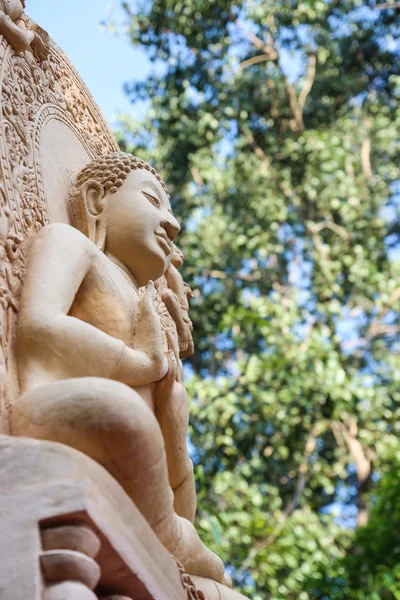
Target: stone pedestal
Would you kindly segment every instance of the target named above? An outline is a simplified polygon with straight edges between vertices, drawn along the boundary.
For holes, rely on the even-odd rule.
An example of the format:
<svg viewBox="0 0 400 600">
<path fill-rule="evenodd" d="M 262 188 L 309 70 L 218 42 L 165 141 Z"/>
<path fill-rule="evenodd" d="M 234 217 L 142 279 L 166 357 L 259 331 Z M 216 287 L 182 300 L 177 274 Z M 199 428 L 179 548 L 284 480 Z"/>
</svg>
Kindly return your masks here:
<svg viewBox="0 0 400 600">
<path fill-rule="evenodd" d="M 60 444 L 29 439 L 0 436 L 0 518 L 3 533 L 0 537 L 0 600 L 73 600 L 103 598 L 123 598 L 134 600 L 184 600 L 186 596 L 175 561 L 160 543 L 151 529 L 117 482 L 99 465 L 81 453 Z"/>
</svg>

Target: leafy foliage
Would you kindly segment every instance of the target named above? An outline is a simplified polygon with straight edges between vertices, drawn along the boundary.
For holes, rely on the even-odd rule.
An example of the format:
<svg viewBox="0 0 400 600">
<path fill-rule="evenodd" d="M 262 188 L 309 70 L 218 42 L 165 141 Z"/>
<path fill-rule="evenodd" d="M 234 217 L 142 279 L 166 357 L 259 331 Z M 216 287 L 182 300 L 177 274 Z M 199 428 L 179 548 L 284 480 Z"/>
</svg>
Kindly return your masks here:
<svg viewBox="0 0 400 600">
<path fill-rule="evenodd" d="M 394 460 L 377 485 L 369 500 L 371 508 L 369 521 L 367 525 L 358 529 L 353 539 L 352 546 L 345 557 L 336 561 L 335 565 L 324 566 L 319 570 L 316 586 L 309 579 L 309 589 L 316 591 L 316 597 L 321 597 L 321 591 L 326 590 L 322 596 L 337 600 L 344 598 L 363 600 L 383 600 L 395 598 L 400 598 L 400 570 L 399 566 L 400 544 L 399 526 L 400 520 L 400 498 L 398 493 L 400 481 L 400 465 L 398 460 Z"/>
<path fill-rule="evenodd" d="M 400 121 L 399 10 L 378 6 L 375 0 L 237 0 L 154 0 L 135 5 L 123 3 L 126 27 L 132 43 L 143 46 L 154 63 L 154 73 L 144 81 L 126 85 L 132 101 L 146 100 L 150 107 L 142 123 L 122 116 L 118 136 L 122 147 L 155 163 L 169 183 L 174 208 L 184 227 L 179 242 L 186 256 L 184 277 L 196 291 L 191 310 L 197 351 L 187 368 L 192 406 L 191 438 L 199 491 L 199 526 L 204 539 L 231 566 L 234 582 L 255 600 L 326 598 L 399 598 L 398 544 L 381 546 L 395 515 L 383 509 L 396 480 L 385 474 L 377 501 L 373 485 L 400 455 L 399 328 L 400 291 L 398 170 Z M 368 526 L 368 490 L 375 505 Z"/>
<path fill-rule="evenodd" d="M 390 471 L 384 475 L 377 487 L 368 525 L 359 529 L 356 534 L 353 544 L 354 550 L 344 559 L 343 564 L 348 582 L 348 589 L 349 597 L 364 598 L 371 600 L 389 598 L 400 598 L 400 536 L 399 532 L 400 516 L 400 499 L 398 491 L 400 484 L 400 466 L 397 461 Z M 360 590 L 368 593 L 360 594 Z"/>
</svg>

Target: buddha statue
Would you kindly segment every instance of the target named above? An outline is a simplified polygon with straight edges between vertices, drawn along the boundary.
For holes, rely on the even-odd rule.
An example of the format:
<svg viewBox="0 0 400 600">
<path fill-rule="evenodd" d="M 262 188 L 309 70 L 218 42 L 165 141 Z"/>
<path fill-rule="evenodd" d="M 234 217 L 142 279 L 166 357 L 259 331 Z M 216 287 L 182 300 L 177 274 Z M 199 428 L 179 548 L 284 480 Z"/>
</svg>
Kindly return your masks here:
<svg viewBox="0 0 400 600">
<path fill-rule="evenodd" d="M 193 525 L 196 503 L 192 464 L 186 446 L 188 411 L 179 347 L 174 341 L 177 329 L 185 322 L 183 354 L 190 348 L 188 316 L 179 313 L 176 305 L 184 301 L 179 295 L 185 287 L 179 283 L 171 261 L 175 252 L 173 242 L 181 227 L 173 215 L 165 184 L 150 165 L 131 155 L 119 152 L 93 160 L 80 171 L 71 183 L 70 202 L 73 226 L 58 223 L 45 226 L 34 238 L 29 252 L 18 320 L 18 364 L 21 393 L 11 412 L 11 434 L 64 443 L 84 453 L 105 467 L 130 497 L 166 548 L 182 563 L 188 573 L 220 582 L 227 582 L 222 561 L 203 545 Z M 160 318 L 160 298 L 153 283 L 165 274 L 166 284 L 161 292 L 172 308 L 166 319 Z M 177 302 L 171 300 L 172 292 Z"/>
</svg>

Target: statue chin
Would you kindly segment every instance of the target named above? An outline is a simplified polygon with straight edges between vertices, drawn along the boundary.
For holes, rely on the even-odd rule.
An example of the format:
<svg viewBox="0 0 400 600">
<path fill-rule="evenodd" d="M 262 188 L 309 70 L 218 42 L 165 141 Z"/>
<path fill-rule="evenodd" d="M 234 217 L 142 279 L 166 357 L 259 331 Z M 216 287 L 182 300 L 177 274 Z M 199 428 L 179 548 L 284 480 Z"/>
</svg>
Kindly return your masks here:
<svg viewBox="0 0 400 600">
<path fill-rule="evenodd" d="M 139 287 L 142 287 L 146 285 L 151 281 L 155 281 L 164 275 L 170 265 L 171 255 L 166 256 L 162 249 L 158 247 L 157 252 L 153 252 L 146 258 L 143 254 L 141 262 L 140 269 L 138 269 L 136 265 L 131 271 Z"/>
<path fill-rule="evenodd" d="M 130 252 L 130 256 L 128 258 L 125 253 L 118 252 L 118 246 L 114 251 L 114 245 L 107 244 L 105 250 L 105 254 L 113 261 L 129 272 L 139 287 L 145 286 L 151 281 L 155 281 L 164 275 L 171 263 L 172 251 L 167 255 L 166 250 L 156 241 L 150 244 L 138 246 Z"/>
</svg>

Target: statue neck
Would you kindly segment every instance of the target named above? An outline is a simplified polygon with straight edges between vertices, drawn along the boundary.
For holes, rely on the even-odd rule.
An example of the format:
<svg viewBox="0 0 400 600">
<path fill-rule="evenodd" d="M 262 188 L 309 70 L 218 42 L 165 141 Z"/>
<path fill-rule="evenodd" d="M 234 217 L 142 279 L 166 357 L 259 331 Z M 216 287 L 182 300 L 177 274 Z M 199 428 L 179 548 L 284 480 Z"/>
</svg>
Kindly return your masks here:
<svg viewBox="0 0 400 600">
<path fill-rule="evenodd" d="M 117 266 L 124 276 L 135 290 L 136 291 L 138 291 L 138 285 L 135 279 L 130 271 L 123 262 L 118 259 L 112 254 L 106 250 L 105 255 Z"/>
</svg>

